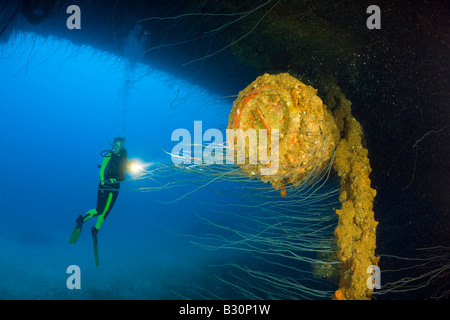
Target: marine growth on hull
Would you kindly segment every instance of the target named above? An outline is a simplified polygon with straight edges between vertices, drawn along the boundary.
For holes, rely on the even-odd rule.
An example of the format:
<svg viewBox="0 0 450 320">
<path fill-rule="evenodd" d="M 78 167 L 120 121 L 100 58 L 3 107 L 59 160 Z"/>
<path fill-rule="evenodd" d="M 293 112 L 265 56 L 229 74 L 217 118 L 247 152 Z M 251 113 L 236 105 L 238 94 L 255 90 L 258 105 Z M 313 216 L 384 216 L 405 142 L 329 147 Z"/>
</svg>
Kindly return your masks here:
<svg viewBox="0 0 450 320">
<path fill-rule="evenodd" d="M 335 85 L 330 86 L 324 102 L 317 95 L 317 90 L 293 77 L 286 73 L 275 75 L 265 74 L 259 77 L 240 93 L 234 102 L 229 118 L 228 129 L 242 129 L 243 139 L 235 135 L 227 142 L 234 149 L 235 155 L 244 154 L 247 161 L 237 163 L 247 175 L 268 182 L 284 196 L 287 191 L 287 186 L 298 187 L 305 183 L 313 184 L 321 179 L 324 173 L 332 166 L 341 180 L 340 198 L 341 208 L 336 210 L 339 220 L 335 230 L 336 254 L 340 262 L 339 269 L 340 280 L 339 288 L 332 297 L 336 299 L 370 299 L 372 291 L 367 284 L 369 266 L 378 264 L 378 259 L 375 255 L 377 225 L 372 208 L 376 191 L 371 188 L 369 175 L 371 171 L 368 156 L 368 151 L 362 144 L 363 133 L 360 124 L 351 114 L 351 104 L 340 91 L 339 87 Z M 244 133 L 252 129 L 257 133 L 254 146 L 250 135 Z M 260 144 L 261 141 L 273 141 L 272 136 L 276 136 L 276 143 Z M 263 132 L 267 139 L 262 139 Z M 254 158 L 260 161 L 249 161 Z"/>
</svg>

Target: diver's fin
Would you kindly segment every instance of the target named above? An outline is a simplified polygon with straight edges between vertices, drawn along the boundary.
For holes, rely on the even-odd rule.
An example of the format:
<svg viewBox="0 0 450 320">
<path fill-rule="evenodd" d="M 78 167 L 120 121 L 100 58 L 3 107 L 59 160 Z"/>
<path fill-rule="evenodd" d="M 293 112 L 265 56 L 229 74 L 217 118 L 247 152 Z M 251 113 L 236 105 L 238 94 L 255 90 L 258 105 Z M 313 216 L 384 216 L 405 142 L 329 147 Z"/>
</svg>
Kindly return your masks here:
<svg viewBox="0 0 450 320">
<path fill-rule="evenodd" d="M 83 216 L 81 215 L 80 214 L 76 221 L 77 224 L 71 235 L 70 239 L 69 240 L 69 244 L 73 244 L 77 242 L 78 239 L 82 229 L 83 222 Z"/>
<path fill-rule="evenodd" d="M 91 228 L 92 233 L 94 249 L 95 262 L 96 266 L 99 266 L 98 246 L 97 236 L 99 230 L 94 227 Z"/>
</svg>

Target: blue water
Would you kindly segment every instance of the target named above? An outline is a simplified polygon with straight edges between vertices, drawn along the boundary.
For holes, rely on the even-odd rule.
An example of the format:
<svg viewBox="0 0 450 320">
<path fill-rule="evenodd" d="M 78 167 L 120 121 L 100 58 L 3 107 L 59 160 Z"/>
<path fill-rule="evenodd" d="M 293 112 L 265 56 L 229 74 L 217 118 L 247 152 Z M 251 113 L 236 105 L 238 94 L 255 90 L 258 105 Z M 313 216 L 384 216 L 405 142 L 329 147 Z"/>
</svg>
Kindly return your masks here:
<svg viewBox="0 0 450 320">
<path fill-rule="evenodd" d="M 86 223 L 77 244 L 69 246 L 67 242 L 74 226 L 76 217 L 95 207 L 98 172 L 97 165 L 101 163 L 100 151 L 110 148 L 109 143 L 117 136 L 126 135 L 129 158 L 153 163 L 170 162 L 170 157 L 161 150 L 170 151 L 174 144 L 170 139 L 172 130 L 182 127 L 191 130 L 194 120 L 203 120 L 205 125 L 212 127 L 225 126 L 230 105 L 211 94 L 162 72 L 86 47 L 77 47 L 65 41 L 40 37 L 33 34 L 20 34 L 1 48 L 0 61 L 1 78 L 0 131 L 2 150 L 2 172 L 0 202 L 0 299 L 161 299 L 184 298 L 192 283 L 199 285 L 209 280 L 204 275 L 206 265 L 217 260 L 216 254 L 194 247 L 187 238 L 175 235 L 171 232 L 186 234 L 203 223 L 193 215 L 196 208 L 181 202 L 168 206 L 154 201 L 172 199 L 173 195 L 166 191 L 145 193 L 125 190 L 156 185 L 148 180 L 126 182 L 114 208 L 99 232 L 100 266 L 95 268 L 90 228 L 95 218 Z M 81 290 L 68 290 L 66 268 L 71 265 L 79 265 L 81 272 Z M 199 115 L 199 107 L 209 103 L 215 110 L 209 114 L 205 107 Z M 216 120 L 216 115 L 222 113 L 226 117 Z"/>
</svg>

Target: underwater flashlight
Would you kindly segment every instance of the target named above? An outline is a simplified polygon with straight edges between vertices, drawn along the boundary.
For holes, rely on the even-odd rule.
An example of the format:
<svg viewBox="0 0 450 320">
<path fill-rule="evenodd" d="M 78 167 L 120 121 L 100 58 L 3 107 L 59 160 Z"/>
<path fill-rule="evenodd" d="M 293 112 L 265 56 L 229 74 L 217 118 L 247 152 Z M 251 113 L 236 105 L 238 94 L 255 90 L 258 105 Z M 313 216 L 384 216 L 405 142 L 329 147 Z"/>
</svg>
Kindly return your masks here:
<svg viewBox="0 0 450 320">
<path fill-rule="evenodd" d="M 131 160 L 128 165 L 128 168 L 129 172 L 133 173 L 137 173 L 143 170 L 143 167 L 139 164 L 137 160 Z"/>
<path fill-rule="evenodd" d="M 128 164 L 128 172 L 133 175 L 137 175 L 147 171 L 146 170 L 146 169 L 154 164 L 153 162 L 144 163 L 138 159 L 132 159 L 134 160 L 130 160 Z"/>
</svg>

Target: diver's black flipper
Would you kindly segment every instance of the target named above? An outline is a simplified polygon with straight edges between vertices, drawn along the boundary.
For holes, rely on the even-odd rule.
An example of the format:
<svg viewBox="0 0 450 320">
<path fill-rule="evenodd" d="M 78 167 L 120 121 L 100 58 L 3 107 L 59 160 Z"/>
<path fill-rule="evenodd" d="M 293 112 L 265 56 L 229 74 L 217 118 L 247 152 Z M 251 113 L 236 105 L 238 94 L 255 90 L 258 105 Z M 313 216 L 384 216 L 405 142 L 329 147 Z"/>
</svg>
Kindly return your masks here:
<svg viewBox="0 0 450 320">
<path fill-rule="evenodd" d="M 77 224 L 71 235 L 70 239 L 69 240 L 69 244 L 72 244 L 76 243 L 78 239 L 81 232 L 83 223 L 84 223 L 82 215 L 79 215 L 76 221 Z"/>
<path fill-rule="evenodd" d="M 98 246 L 97 236 L 99 230 L 94 227 L 91 228 L 92 233 L 94 249 L 95 262 L 96 266 L 99 266 Z"/>
</svg>

